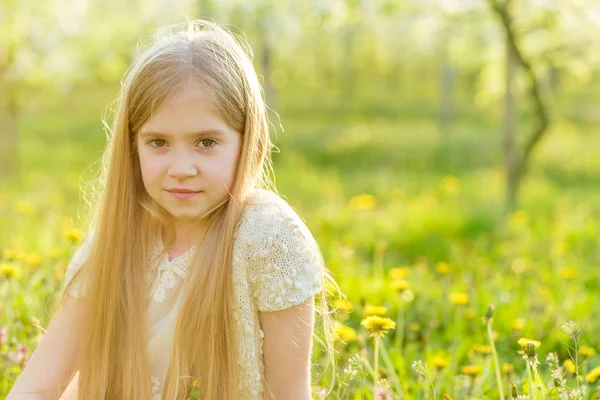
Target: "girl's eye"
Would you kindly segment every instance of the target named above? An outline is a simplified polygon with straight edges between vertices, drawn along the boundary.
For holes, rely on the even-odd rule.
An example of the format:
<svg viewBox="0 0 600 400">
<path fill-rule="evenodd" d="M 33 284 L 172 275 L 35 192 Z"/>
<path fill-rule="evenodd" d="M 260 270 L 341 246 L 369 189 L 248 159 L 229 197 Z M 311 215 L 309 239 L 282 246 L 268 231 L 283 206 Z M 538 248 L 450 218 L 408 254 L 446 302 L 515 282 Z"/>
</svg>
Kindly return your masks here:
<svg viewBox="0 0 600 400">
<path fill-rule="evenodd" d="M 204 145 L 203 146 L 203 147 L 208 149 L 212 149 L 217 143 L 215 140 L 211 139 L 203 139 L 198 142 Z"/>
<path fill-rule="evenodd" d="M 166 141 L 161 139 L 154 139 L 149 142 L 149 143 L 153 143 L 153 147 L 160 148 L 165 147 L 166 143 Z"/>
</svg>

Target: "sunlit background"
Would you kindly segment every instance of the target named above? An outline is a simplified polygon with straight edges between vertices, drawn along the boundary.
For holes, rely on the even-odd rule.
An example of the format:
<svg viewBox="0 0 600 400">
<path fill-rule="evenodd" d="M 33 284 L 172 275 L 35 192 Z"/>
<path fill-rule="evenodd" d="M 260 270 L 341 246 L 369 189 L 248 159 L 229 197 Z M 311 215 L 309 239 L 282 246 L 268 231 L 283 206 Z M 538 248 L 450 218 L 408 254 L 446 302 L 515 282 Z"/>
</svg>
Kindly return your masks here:
<svg viewBox="0 0 600 400">
<path fill-rule="evenodd" d="M 319 243 L 328 266 L 347 298 L 331 293 L 330 304 L 336 308 L 336 382 L 330 399 L 440 399 L 444 393 L 454 399 L 509 399 L 514 392 L 532 399 L 598 398 L 600 253 L 598 246 L 600 206 L 600 4 L 594 0 L 268 0 L 260 1 L 112 0 L 2 0 L 0 10 L 0 396 L 4 398 L 37 343 L 56 304 L 67 263 L 85 233 L 87 209 L 83 193 L 89 193 L 106 140 L 102 117 L 108 117 L 125 70 L 134 58 L 139 37 L 162 25 L 207 16 L 246 38 L 253 50 L 253 62 L 262 82 L 279 151 L 274 156 L 277 188 L 305 221 Z M 314 344 L 314 398 L 319 398 L 332 379 L 319 343 Z"/>
</svg>

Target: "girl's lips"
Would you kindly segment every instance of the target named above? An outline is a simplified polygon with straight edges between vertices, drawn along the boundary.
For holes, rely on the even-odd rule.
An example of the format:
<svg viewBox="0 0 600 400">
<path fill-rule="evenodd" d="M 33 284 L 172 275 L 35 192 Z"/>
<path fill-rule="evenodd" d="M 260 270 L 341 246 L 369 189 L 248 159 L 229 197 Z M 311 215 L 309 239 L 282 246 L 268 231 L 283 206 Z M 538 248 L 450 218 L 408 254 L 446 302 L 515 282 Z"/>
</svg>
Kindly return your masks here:
<svg viewBox="0 0 600 400">
<path fill-rule="evenodd" d="M 184 200 L 190 198 L 197 195 L 201 193 L 202 192 L 181 192 L 173 191 L 169 191 L 167 192 L 177 199 Z"/>
</svg>

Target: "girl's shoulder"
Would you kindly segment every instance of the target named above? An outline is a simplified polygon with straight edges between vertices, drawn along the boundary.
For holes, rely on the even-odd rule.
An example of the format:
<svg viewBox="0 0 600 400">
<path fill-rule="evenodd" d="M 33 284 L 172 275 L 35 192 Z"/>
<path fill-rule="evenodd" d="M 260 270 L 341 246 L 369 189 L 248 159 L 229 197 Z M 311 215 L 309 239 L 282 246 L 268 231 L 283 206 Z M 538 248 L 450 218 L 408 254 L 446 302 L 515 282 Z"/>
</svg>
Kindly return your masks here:
<svg viewBox="0 0 600 400">
<path fill-rule="evenodd" d="M 323 260 L 318 244 L 304 222 L 286 201 L 277 194 L 268 190 L 260 189 L 254 192 L 246 204 L 237 230 L 234 246 L 234 261 L 244 263 L 259 311 L 277 311 L 302 302 L 319 291 L 323 284 Z"/>
</svg>

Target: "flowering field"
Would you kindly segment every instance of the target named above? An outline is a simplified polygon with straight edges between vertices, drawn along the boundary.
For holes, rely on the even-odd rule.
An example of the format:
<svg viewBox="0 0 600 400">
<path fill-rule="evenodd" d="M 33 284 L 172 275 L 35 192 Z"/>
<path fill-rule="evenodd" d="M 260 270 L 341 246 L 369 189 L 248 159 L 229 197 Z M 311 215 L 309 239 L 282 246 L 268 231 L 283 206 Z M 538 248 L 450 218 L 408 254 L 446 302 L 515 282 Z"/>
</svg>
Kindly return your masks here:
<svg viewBox="0 0 600 400">
<path fill-rule="evenodd" d="M 597 399 L 600 392 L 600 357 L 598 291 L 600 287 L 600 254 L 598 247 L 600 205 L 596 177 L 600 172 L 600 140 L 577 126 L 558 121 L 537 155 L 524 185 L 519 211 L 504 214 L 499 128 L 492 122 L 460 122 L 451 137 L 440 138 L 433 123 L 425 119 L 368 118 L 359 114 L 340 119 L 323 113 L 310 119 L 291 113 L 283 121 L 286 131 L 278 135 L 281 152 L 274 155 L 279 190 L 304 219 L 320 245 L 328 265 L 345 296 L 333 293 L 329 299 L 336 312 L 336 380 L 329 399 Z M 0 185 L 0 398 L 4 397 L 39 340 L 58 299 L 66 265 L 85 232 L 85 208 L 79 194 L 94 173 L 104 142 L 99 116 L 107 97 L 95 94 L 69 105 L 45 104 L 27 111 L 21 123 L 22 177 L 3 180 Z M 320 398 L 332 380 L 321 345 L 314 343 L 314 398 Z"/>
</svg>

